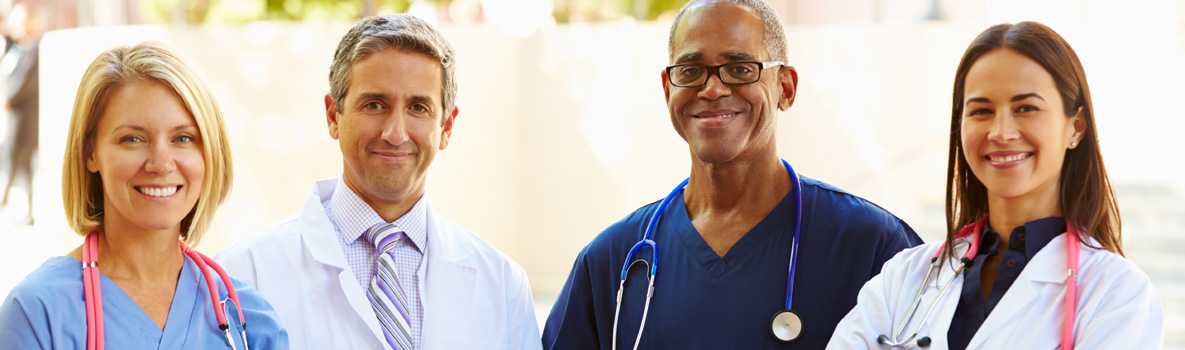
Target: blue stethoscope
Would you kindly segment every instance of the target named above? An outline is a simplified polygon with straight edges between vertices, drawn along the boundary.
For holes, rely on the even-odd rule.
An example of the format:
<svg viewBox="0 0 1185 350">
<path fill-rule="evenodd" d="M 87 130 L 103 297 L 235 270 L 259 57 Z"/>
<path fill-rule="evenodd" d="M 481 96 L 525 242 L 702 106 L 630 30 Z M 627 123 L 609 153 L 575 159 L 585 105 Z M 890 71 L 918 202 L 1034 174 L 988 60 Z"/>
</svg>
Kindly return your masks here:
<svg viewBox="0 0 1185 350">
<path fill-rule="evenodd" d="M 658 245 L 652 238 L 666 207 L 673 201 L 680 198 L 679 194 L 688 184 L 689 179 L 685 179 L 666 196 L 648 221 L 643 237 L 627 252 L 620 274 L 620 281 L 616 296 L 616 303 L 613 326 L 612 349 L 617 349 L 617 333 L 624 286 L 628 278 L 628 272 L 635 263 L 642 263 L 649 271 L 647 292 L 642 317 L 633 348 L 637 349 L 640 343 L 654 289 L 654 282 L 658 271 L 659 259 Z M 801 185 L 798 175 L 787 161 L 781 160 L 791 180 L 796 214 L 793 225 L 793 237 L 787 276 L 784 309 L 777 311 L 771 320 L 771 332 L 780 341 L 789 342 L 797 339 L 802 334 L 803 321 L 792 309 L 793 295 L 803 209 L 802 204 Z M 649 248 L 651 253 L 651 261 L 649 262 L 642 258 L 635 259 L 636 255 L 645 248 Z"/>
</svg>

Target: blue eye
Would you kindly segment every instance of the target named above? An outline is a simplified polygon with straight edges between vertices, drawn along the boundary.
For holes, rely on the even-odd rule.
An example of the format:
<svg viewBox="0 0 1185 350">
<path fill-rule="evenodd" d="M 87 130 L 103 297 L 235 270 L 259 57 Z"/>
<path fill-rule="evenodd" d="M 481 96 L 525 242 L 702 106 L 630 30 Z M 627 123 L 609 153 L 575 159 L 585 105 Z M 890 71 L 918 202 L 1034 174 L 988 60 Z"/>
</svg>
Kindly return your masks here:
<svg viewBox="0 0 1185 350">
<path fill-rule="evenodd" d="M 194 141 L 194 137 L 193 137 L 189 135 L 179 135 L 181 136 L 177 136 L 174 140 L 176 142 L 190 143 Z"/>
<path fill-rule="evenodd" d="M 144 142 L 143 138 L 142 138 L 138 136 L 125 136 L 119 139 L 119 143 L 126 144 L 136 143 L 140 143 Z"/>
</svg>

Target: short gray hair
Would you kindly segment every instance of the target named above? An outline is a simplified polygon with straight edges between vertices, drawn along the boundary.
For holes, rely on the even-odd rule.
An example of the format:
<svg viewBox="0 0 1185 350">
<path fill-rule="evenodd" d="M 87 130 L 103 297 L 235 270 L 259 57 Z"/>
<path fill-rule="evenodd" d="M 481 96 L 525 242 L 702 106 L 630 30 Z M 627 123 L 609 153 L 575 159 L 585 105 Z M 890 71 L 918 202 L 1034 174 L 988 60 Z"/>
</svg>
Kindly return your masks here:
<svg viewBox="0 0 1185 350">
<path fill-rule="evenodd" d="M 341 40 L 336 50 L 329 74 L 330 95 L 335 103 L 337 111 L 342 113 L 344 100 L 347 94 L 351 78 L 351 69 L 353 64 L 371 54 L 387 49 L 405 50 L 426 55 L 440 62 L 442 69 L 442 115 L 447 116 L 453 108 L 455 102 L 457 87 L 455 76 L 454 50 L 438 31 L 425 21 L 410 15 L 397 15 L 374 16 L 363 19 L 352 27 Z"/>
<path fill-rule="evenodd" d="M 675 42 L 675 35 L 681 20 L 689 9 L 700 4 L 720 2 L 742 6 L 753 10 L 761 19 L 763 23 L 763 43 L 771 60 L 777 60 L 789 64 L 787 50 L 787 40 L 782 26 L 774 10 L 763 0 L 692 0 L 683 7 L 675 18 L 670 30 L 668 51 L 670 60 L 674 58 Z"/>
</svg>

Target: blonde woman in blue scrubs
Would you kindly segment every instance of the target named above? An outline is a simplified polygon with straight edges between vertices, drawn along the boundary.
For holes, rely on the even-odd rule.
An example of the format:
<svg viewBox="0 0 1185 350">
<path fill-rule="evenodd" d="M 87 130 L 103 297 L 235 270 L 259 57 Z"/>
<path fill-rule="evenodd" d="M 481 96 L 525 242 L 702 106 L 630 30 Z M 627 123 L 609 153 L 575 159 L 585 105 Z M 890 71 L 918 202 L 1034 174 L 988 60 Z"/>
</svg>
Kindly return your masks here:
<svg viewBox="0 0 1185 350">
<path fill-rule="evenodd" d="M 73 230 L 87 238 L 85 244 L 64 256 L 52 257 L 11 291 L 0 309 L 0 349 L 223 349 L 287 349 L 287 334 L 276 321 L 271 306 L 250 287 L 215 274 L 220 269 L 186 247 L 196 245 L 205 232 L 216 209 L 230 190 L 232 172 L 229 145 L 220 113 L 208 91 L 175 55 L 157 46 L 148 44 L 110 50 L 99 55 L 89 66 L 80 83 L 68 135 L 63 168 L 63 198 L 67 218 Z"/>
</svg>

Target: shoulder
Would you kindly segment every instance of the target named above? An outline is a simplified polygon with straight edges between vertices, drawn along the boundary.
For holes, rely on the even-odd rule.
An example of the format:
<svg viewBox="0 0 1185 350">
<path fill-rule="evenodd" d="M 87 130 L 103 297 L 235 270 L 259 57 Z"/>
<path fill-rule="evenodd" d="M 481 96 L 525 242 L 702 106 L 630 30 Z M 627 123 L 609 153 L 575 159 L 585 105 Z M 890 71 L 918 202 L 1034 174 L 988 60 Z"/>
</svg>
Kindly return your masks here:
<svg viewBox="0 0 1185 350">
<path fill-rule="evenodd" d="M 883 271 L 912 271 L 928 267 L 936 251 L 943 245 L 945 241 L 939 241 L 919 245 L 901 250 L 884 263 Z"/>
<path fill-rule="evenodd" d="M 80 303 L 82 299 L 81 262 L 70 257 L 58 256 L 49 259 L 12 289 L 5 301 L 4 313 L 15 311 L 10 308 L 11 304 L 18 304 L 27 314 L 39 309 L 48 314 L 48 310 L 55 308 L 70 308 L 74 305 L 61 301 L 77 299 Z"/>
<path fill-rule="evenodd" d="M 244 264 L 253 265 L 260 259 L 282 257 L 288 254 L 299 255 L 299 249 L 293 249 L 301 243 L 301 231 L 314 229 L 304 224 L 299 218 L 292 218 L 285 221 L 268 231 L 247 241 L 238 243 L 223 251 L 218 256 L 218 261 L 236 268 Z"/>
<path fill-rule="evenodd" d="M 231 281 L 235 288 L 245 318 L 251 329 L 247 334 L 252 348 L 276 349 L 288 347 L 288 335 L 285 329 L 281 325 L 274 308 L 268 302 L 260 292 L 242 281 L 232 278 Z"/>
<path fill-rule="evenodd" d="M 1079 279 L 1083 284 L 1095 286 L 1097 288 L 1120 289 L 1142 294 L 1147 293 L 1154 293 L 1154 287 L 1148 275 L 1132 261 L 1116 253 L 1083 244 L 1081 250 Z"/>
<path fill-rule="evenodd" d="M 440 253 L 452 255 L 456 254 L 468 256 L 470 261 L 476 264 L 479 273 L 498 277 L 510 287 L 516 283 L 525 283 L 526 279 L 525 270 L 502 251 L 467 228 L 446 219 L 437 214 L 433 214 L 431 221 L 435 227 L 433 229 L 437 231 L 435 235 L 429 235 L 429 250 L 427 254 L 438 254 L 432 251 L 433 247 L 444 247 L 448 250 Z M 442 239 L 448 241 L 443 244 L 432 244 L 432 239 Z"/>
<path fill-rule="evenodd" d="M 836 216 L 843 220 L 827 220 L 837 225 L 842 224 L 844 231 L 851 233 L 876 236 L 882 236 L 889 235 L 895 238 L 902 238 L 914 243 L 921 243 L 921 239 L 909 225 L 889 211 L 866 199 L 819 180 L 803 176 L 801 178 L 805 206 L 804 211 L 817 216 Z"/>
</svg>

